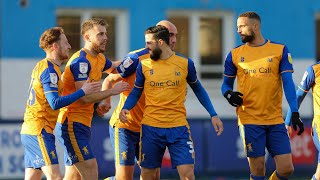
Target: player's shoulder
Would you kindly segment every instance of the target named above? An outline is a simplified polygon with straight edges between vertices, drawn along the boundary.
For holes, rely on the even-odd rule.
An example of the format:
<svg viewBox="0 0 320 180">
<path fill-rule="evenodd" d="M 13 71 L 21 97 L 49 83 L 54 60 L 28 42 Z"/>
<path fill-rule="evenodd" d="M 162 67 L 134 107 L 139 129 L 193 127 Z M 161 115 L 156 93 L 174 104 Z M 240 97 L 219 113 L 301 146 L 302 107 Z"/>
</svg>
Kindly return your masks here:
<svg viewBox="0 0 320 180">
<path fill-rule="evenodd" d="M 148 54 L 149 54 L 149 50 L 145 48 L 142 48 L 135 50 L 128 53 L 128 55 L 132 55 L 141 56 Z"/>
<path fill-rule="evenodd" d="M 43 71 L 48 68 L 54 68 L 54 64 L 49 60 L 47 58 L 43 58 L 45 59 L 40 60 L 36 65 L 34 69 L 34 70 Z"/>
<path fill-rule="evenodd" d="M 282 43 L 274 41 L 268 40 L 271 46 L 278 47 L 278 48 L 282 48 L 286 47 L 286 45 Z"/>
<path fill-rule="evenodd" d="M 90 62 L 87 58 L 87 52 L 84 50 L 82 49 L 80 50 L 73 54 L 73 55 L 68 62 L 67 65 L 82 63 L 84 62 L 85 63 L 90 63 Z"/>
</svg>

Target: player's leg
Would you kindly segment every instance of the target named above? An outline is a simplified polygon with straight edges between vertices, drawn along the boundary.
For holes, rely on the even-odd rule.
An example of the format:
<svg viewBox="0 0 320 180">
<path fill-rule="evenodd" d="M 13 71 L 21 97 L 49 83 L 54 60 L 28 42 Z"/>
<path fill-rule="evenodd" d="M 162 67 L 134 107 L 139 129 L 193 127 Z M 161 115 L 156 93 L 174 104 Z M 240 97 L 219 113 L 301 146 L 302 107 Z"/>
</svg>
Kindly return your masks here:
<svg viewBox="0 0 320 180">
<path fill-rule="evenodd" d="M 250 180 L 260 180 L 264 179 L 265 175 L 265 158 L 266 136 L 266 126 L 256 125 L 240 125 L 239 128 L 240 135 L 242 140 L 245 152 L 246 153 L 249 164 L 250 170 Z"/>
<path fill-rule="evenodd" d="M 45 174 L 47 180 L 62 180 L 63 178 L 62 173 L 61 175 L 60 169 L 58 164 L 54 164 L 56 165 L 45 166 L 44 165 L 41 169 L 44 174 Z"/>
<path fill-rule="evenodd" d="M 39 169 L 29 168 L 25 168 L 25 178 L 23 179 L 28 180 L 41 180 L 42 175 L 42 171 Z"/>
<path fill-rule="evenodd" d="M 267 146 L 266 146 L 270 154 L 274 159 L 276 164 L 276 169 L 270 177 L 269 180 L 284 180 L 286 179 L 293 173 L 294 169 L 292 161 L 290 142 L 289 136 L 288 135 L 287 130 L 284 124 L 276 124 L 278 125 L 273 125 L 268 127 L 267 140 Z"/>
<path fill-rule="evenodd" d="M 25 162 L 26 172 L 25 179 L 41 179 L 42 173 L 46 174 L 47 179 L 62 179 L 62 175 L 59 168 L 54 175 L 46 172 L 48 171 L 41 171 L 43 167 L 50 168 L 54 166 L 58 166 L 58 159 L 56 151 L 55 142 L 55 138 L 53 134 L 47 133 L 43 128 L 40 135 L 34 136 L 36 135 L 27 135 L 21 134 L 21 141 L 25 148 Z"/>
<path fill-rule="evenodd" d="M 59 138 L 60 143 L 63 144 L 65 152 L 65 165 L 70 166 L 75 165 L 82 179 L 98 179 L 98 166 L 89 142 L 91 134 L 90 127 L 84 125 L 80 123 L 70 121 L 69 122 L 67 118 L 62 125 L 57 122 L 57 127 L 60 131 L 59 135 L 62 138 Z M 67 176 L 70 177 L 76 176 L 78 175 L 68 174 L 78 172 L 73 169 L 69 167 L 70 171 L 66 171 L 65 176 L 65 180 Z"/>
<path fill-rule="evenodd" d="M 166 128 L 158 128 L 150 126 L 144 125 L 142 125 L 140 135 L 141 133 L 140 142 L 139 163 L 139 164 L 141 168 L 141 176 L 140 178 L 144 180 L 154 180 L 159 178 L 159 169 L 161 166 L 162 160 L 166 147 L 167 141 L 165 136 L 166 132 Z"/>
<path fill-rule="evenodd" d="M 112 145 L 114 149 L 115 160 L 116 170 L 116 179 L 121 180 L 131 180 L 133 179 L 134 169 L 135 159 L 136 155 L 138 155 L 139 148 L 140 132 L 134 132 L 124 128 L 113 127 L 109 126 L 110 137 Z"/>
<path fill-rule="evenodd" d="M 194 172 L 195 155 L 193 143 L 189 126 L 180 126 L 182 127 L 167 128 L 166 135 L 166 136 L 168 140 L 168 149 L 170 154 L 172 166 L 172 168 L 177 168 L 180 178 L 181 179 L 186 179 L 191 180 L 195 179 Z"/>
<path fill-rule="evenodd" d="M 65 170 L 64 179 L 67 180 L 81 180 L 81 178 L 80 174 L 77 169 L 74 165 L 70 165 L 72 166 L 65 166 Z"/>
<path fill-rule="evenodd" d="M 314 144 L 318 151 L 318 163 L 316 171 L 312 178 L 312 180 L 320 180 L 320 152 L 319 154 L 320 150 L 320 139 L 319 141 L 320 126 L 319 128 L 320 123 L 314 122 L 313 121 L 312 130 L 312 135 L 311 133 L 313 140 Z"/>
</svg>

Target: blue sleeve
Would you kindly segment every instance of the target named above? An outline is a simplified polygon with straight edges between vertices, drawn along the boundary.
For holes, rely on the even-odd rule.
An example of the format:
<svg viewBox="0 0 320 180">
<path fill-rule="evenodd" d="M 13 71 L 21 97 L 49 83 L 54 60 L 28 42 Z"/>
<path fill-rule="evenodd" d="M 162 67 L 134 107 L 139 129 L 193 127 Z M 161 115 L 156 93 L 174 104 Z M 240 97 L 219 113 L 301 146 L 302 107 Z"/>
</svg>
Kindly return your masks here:
<svg viewBox="0 0 320 180">
<path fill-rule="evenodd" d="M 75 92 L 67 96 L 65 96 L 59 97 L 57 92 L 53 92 L 47 93 L 45 95 L 48 102 L 52 109 L 55 110 L 59 109 L 68 105 L 69 105 L 85 95 L 84 91 L 81 89 L 80 89 Z M 47 86 L 48 86 L 48 84 L 44 85 Z"/>
<path fill-rule="evenodd" d="M 190 83 L 195 83 L 197 80 L 197 73 L 195 68 L 194 63 L 191 59 L 188 59 L 188 69 L 187 82 Z"/>
<path fill-rule="evenodd" d="M 58 92 L 58 83 L 59 79 L 58 75 L 55 70 L 49 67 L 44 70 L 40 76 L 40 82 L 42 83 L 44 91 L 44 93 L 53 92 Z"/>
<path fill-rule="evenodd" d="M 232 90 L 233 90 L 233 87 L 235 79 L 236 78 L 232 77 L 224 76 L 223 82 L 221 88 L 222 95 L 223 95 L 227 92 L 225 91 Z"/>
<path fill-rule="evenodd" d="M 308 92 L 302 91 L 301 89 L 297 89 L 296 94 L 297 99 L 298 103 L 298 108 L 299 108 L 303 100 Z M 292 112 L 290 108 L 289 108 L 287 113 L 285 121 L 285 125 L 292 125 L 290 124 L 291 122 L 291 117 L 292 113 L 291 115 Z"/>
<path fill-rule="evenodd" d="M 224 76 L 231 77 L 236 77 L 237 72 L 237 68 L 236 67 L 233 63 L 232 58 L 232 54 L 230 51 L 225 60 L 224 67 Z"/>
<path fill-rule="evenodd" d="M 309 66 L 306 70 L 300 83 L 298 87 L 299 88 L 303 91 L 306 91 L 307 92 L 314 86 L 315 82 L 315 76 L 314 71 L 312 66 Z"/>
<path fill-rule="evenodd" d="M 292 77 L 292 73 L 290 72 L 286 72 L 282 73 L 282 78 L 283 86 L 286 98 L 290 108 L 292 112 L 298 112 L 298 104 L 295 92 L 295 86 Z"/>
<path fill-rule="evenodd" d="M 82 57 L 79 58 L 74 60 L 70 65 L 70 69 L 73 75 L 75 82 L 78 81 L 83 81 L 88 79 L 91 70 L 91 66 L 90 62 L 86 59 Z"/>
<path fill-rule="evenodd" d="M 144 86 L 145 79 L 144 75 L 142 71 L 142 66 L 141 62 L 140 62 L 136 70 L 136 75 L 135 86 L 140 87 L 138 88 L 143 88 Z"/>
<path fill-rule="evenodd" d="M 205 108 L 207 110 L 211 117 L 216 116 L 217 116 L 217 114 L 214 108 L 208 95 L 206 91 L 201 84 L 200 81 L 196 81 L 195 83 L 189 83 L 189 84 L 199 101 Z"/>
<path fill-rule="evenodd" d="M 111 61 L 107 58 L 106 57 L 105 67 L 104 65 L 103 71 L 105 71 L 109 69 L 112 65 L 112 61 Z"/>
<path fill-rule="evenodd" d="M 298 104 L 298 108 L 299 108 L 303 100 L 308 92 L 313 86 L 315 83 L 315 76 L 314 71 L 312 67 L 313 66 L 309 66 L 305 72 L 300 83 L 296 92 L 296 96 Z M 289 108 L 288 111 L 285 121 L 285 123 L 286 125 L 290 125 L 291 115 L 291 108 Z"/>
<path fill-rule="evenodd" d="M 117 68 L 117 70 L 122 77 L 124 78 L 128 77 L 135 72 L 136 72 L 137 67 L 139 63 L 139 56 L 135 53 L 129 53 L 122 61 L 120 65 Z"/>
<path fill-rule="evenodd" d="M 127 99 L 123 107 L 123 109 L 125 109 L 129 110 L 133 108 L 136 104 L 141 96 L 142 92 L 143 92 L 144 84 L 145 79 L 142 70 L 142 66 L 141 62 L 140 62 L 136 70 L 136 78 L 135 85 L 133 89 L 127 98 Z"/>
<path fill-rule="evenodd" d="M 287 71 L 291 72 L 293 71 L 292 60 L 291 54 L 290 53 L 287 47 L 285 45 L 283 51 L 282 56 L 282 60 L 281 58 L 279 69 L 281 74 L 282 73 Z"/>
</svg>

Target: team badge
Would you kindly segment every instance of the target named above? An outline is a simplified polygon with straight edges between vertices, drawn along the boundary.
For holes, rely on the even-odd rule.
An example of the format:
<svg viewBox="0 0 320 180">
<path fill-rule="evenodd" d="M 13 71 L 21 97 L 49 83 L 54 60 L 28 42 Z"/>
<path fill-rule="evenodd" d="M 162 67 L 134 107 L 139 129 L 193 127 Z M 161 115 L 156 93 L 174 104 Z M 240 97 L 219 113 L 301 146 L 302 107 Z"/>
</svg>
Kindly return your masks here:
<svg viewBox="0 0 320 180">
<path fill-rule="evenodd" d="M 130 57 L 128 57 L 124 60 L 123 64 L 124 68 L 128 68 L 133 62 Z"/>
<path fill-rule="evenodd" d="M 272 58 L 268 58 L 267 60 L 268 62 L 272 62 L 273 61 Z"/>
<path fill-rule="evenodd" d="M 288 60 L 291 65 L 293 61 L 290 53 L 288 53 Z"/>
<path fill-rule="evenodd" d="M 57 74 L 55 73 L 50 73 L 50 78 L 51 84 L 57 84 L 58 80 Z"/>
<path fill-rule="evenodd" d="M 150 71 L 150 75 L 153 75 L 154 74 L 154 70 L 152 68 Z"/>
<path fill-rule="evenodd" d="M 88 69 L 88 65 L 89 64 L 83 62 L 79 63 L 79 71 L 82 73 L 87 73 Z"/>
<path fill-rule="evenodd" d="M 244 57 L 241 57 L 240 61 L 243 62 L 244 62 Z"/>
</svg>

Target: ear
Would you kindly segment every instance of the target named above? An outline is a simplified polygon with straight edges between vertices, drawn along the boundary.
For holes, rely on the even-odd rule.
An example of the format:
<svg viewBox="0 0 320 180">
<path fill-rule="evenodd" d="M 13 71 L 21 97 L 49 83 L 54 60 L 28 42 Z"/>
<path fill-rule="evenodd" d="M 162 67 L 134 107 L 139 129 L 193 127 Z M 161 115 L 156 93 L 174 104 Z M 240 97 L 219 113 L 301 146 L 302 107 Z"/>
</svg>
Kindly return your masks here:
<svg viewBox="0 0 320 180">
<path fill-rule="evenodd" d="M 85 35 L 84 33 L 84 38 L 86 41 L 91 42 L 90 37 L 88 33 L 86 33 Z"/>
<path fill-rule="evenodd" d="M 163 45 L 164 41 L 161 39 L 158 40 L 159 44 L 159 45 Z"/>
<path fill-rule="evenodd" d="M 52 50 L 55 51 L 59 49 L 59 46 L 57 42 L 56 42 L 52 44 Z"/>
</svg>

